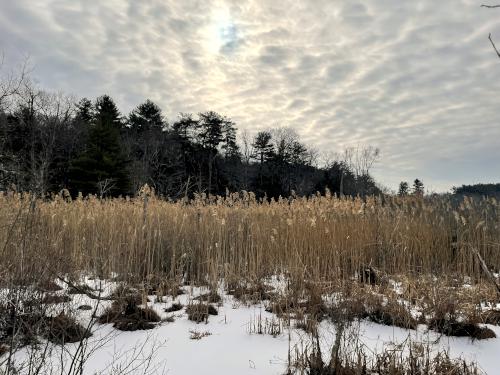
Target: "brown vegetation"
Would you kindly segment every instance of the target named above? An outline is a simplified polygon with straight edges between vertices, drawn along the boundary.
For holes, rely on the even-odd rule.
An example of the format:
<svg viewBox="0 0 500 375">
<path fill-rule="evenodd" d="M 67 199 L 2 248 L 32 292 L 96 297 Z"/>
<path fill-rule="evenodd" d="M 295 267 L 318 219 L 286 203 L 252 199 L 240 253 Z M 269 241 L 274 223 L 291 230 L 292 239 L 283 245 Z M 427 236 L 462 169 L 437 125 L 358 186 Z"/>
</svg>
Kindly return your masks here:
<svg viewBox="0 0 500 375">
<path fill-rule="evenodd" d="M 188 319 L 197 323 L 204 322 L 208 322 L 209 315 L 218 315 L 217 309 L 212 305 L 199 302 L 188 305 L 186 308 L 186 312 L 188 315 Z"/>
<path fill-rule="evenodd" d="M 470 248 L 478 249 L 484 259 L 494 268 L 500 268 L 498 217 L 500 206 L 494 199 L 474 200 L 468 198 L 458 203 L 447 199 L 393 198 L 340 199 L 330 196 L 288 199 L 260 203 L 250 194 L 233 194 L 226 197 L 198 198 L 188 204 L 184 202 L 172 202 L 150 197 L 146 206 L 141 198 L 101 200 L 93 197 L 71 201 L 59 197 L 49 200 L 37 199 L 29 210 L 33 198 L 28 194 L 9 193 L 0 196 L 0 226 L 11 229 L 0 232 L 0 239 L 5 245 L 0 251 L 1 268 L 12 275 L 19 275 L 20 265 L 16 254 L 24 253 L 23 273 L 34 278 L 46 269 L 58 274 L 86 271 L 109 278 L 113 272 L 126 279 L 142 282 L 150 275 L 156 275 L 164 280 L 185 280 L 205 283 L 207 274 L 214 282 L 220 279 L 246 279 L 259 280 L 267 276 L 285 273 L 296 279 L 329 281 L 350 279 L 362 269 L 361 279 L 373 284 L 375 275 L 370 270 L 378 270 L 385 275 L 405 274 L 468 275 L 475 281 L 485 278 Z M 28 233 L 24 224 L 29 217 L 30 225 Z"/>
</svg>

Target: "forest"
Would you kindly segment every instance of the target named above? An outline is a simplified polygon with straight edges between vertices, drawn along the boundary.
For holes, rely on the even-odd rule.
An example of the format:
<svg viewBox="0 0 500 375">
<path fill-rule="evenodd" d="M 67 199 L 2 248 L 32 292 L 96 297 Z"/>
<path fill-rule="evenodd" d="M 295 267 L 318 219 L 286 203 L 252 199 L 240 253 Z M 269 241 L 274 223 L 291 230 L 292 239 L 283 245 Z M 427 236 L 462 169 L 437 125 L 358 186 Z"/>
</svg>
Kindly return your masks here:
<svg viewBox="0 0 500 375">
<path fill-rule="evenodd" d="M 246 131 L 239 137 L 237 125 L 230 117 L 213 111 L 207 111 L 196 114 L 180 113 L 176 119 L 167 120 L 158 105 L 149 100 L 139 105 L 127 115 L 123 115 L 111 97 L 105 94 L 92 101 L 86 98 L 75 100 L 70 97 L 45 92 L 24 79 L 0 103 L 0 190 L 32 191 L 44 195 L 64 190 L 75 196 L 92 194 L 102 197 L 134 195 L 145 183 L 153 188 L 157 195 L 174 199 L 191 197 L 195 194 L 220 195 L 230 191 L 252 191 L 259 197 L 278 198 L 292 195 L 307 196 L 326 190 L 342 195 L 374 195 L 381 191 L 370 174 L 370 169 L 378 159 L 379 150 L 373 147 L 360 147 L 334 151 L 328 161 L 319 163 L 317 151 L 303 143 L 293 129 L 284 127 L 255 130 L 251 138 Z"/>
</svg>

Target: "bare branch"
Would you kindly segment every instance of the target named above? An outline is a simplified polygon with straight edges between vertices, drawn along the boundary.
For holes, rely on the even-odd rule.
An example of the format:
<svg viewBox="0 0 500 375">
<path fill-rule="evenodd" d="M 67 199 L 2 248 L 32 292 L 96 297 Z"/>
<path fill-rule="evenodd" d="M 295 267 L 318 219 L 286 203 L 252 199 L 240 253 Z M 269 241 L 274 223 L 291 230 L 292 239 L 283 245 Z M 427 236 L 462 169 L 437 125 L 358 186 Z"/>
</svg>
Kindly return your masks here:
<svg viewBox="0 0 500 375">
<path fill-rule="evenodd" d="M 71 288 L 83 294 L 92 299 L 100 301 L 104 300 L 107 301 L 112 301 L 116 299 L 115 297 L 107 296 L 108 297 L 102 296 L 99 292 L 99 296 L 91 292 L 84 288 L 80 288 L 80 287 L 74 284 L 69 280 L 67 280 L 63 277 L 59 276 L 56 278 Z"/>
<path fill-rule="evenodd" d="M 491 33 L 490 33 L 488 38 L 489 38 L 490 41 L 498 57 L 500 58 L 500 52 L 497 48 L 491 37 Z"/>
<path fill-rule="evenodd" d="M 500 5 L 487 5 L 483 4 L 482 6 L 481 4 L 481 7 L 488 8 L 500 8 Z"/>
</svg>

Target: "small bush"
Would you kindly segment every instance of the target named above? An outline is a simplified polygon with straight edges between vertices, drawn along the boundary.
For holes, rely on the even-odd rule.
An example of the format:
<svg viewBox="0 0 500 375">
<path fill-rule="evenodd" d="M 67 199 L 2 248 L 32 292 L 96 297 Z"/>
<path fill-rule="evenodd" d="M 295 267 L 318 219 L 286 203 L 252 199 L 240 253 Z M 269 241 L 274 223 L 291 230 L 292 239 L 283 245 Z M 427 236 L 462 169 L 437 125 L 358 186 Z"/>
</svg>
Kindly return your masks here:
<svg viewBox="0 0 500 375">
<path fill-rule="evenodd" d="M 115 300 L 133 304 L 138 305 L 142 304 L 144 299 L 142 294 L 137 290 L 124 285 L 120 285 L 111 293 L 110 297 L 115 299 Z"/>
<path fill-rule="evenodd" d="M 68 316 L 63 313 L 53 318 L 47 318 L 47 327 L 44 336 L 51 342 L 59 344 L 78 342 L 91 336 L 91 333 L 89 332 L 72 317 Z"/>
<path fill-rule="evenodd" d="M 368 319 L 373 322 L 389 326 L 394 326 L 407 329 L 417 329 L 417 321 L 405 307 L 405 306 L 395 301 L 389 301 L 386 305 L 382 304 L 368 308 L 365 312 L 363 317 Z"/>
<path fill-rule="evenodd" d="M 199 340 L 203 338 L 211 335 L 211 332 L 207 331 L 202 332 L 193 330 L 190 330 L 190 339 L 195 340 Z"/>
<path fill-rule="evenodd" d="M 133 298 L 126 303 L 117 301 L 113 302 L 110 308 L 106 309 L 104 313 L 98 318 L 98 322 L 103 324 L 108 323 L 113 323 L 113 326 L 118 329 L 124 331 L 146 330 L 154 328 L 156 323 L 162 321 L 155 311 L 149 308 L 143 308 L 139 307 L 135 304 Z"/>
<path fill-rule="evenodd" d="M 211 291 L 213 292 L 206 293 L 199 296 L 194 299 L 197 300 L 209 303 L 219 303 L 222 299 L 220 295 L 215 291 Z"/>
<path fill-rule="evenodd" d="M 487 310 L 489 311 L 485 311 L 481 314 L 482 322 L 486 324 L 496 325 L 500 325 L 500 310 Z"/>
<path fill-rule="evenodd" d="M 490 329 L 486 327 L 480 327 L 477 323 L 473 322 L 460 322 L 456 320 L 452 319 L 432 319 L 429 323 L 429 328 L 435 330 L 440 333 L 444 334 L 448 336 L 465 337 L 470 337 L 473 339 L 481 340 L 485 339 L 496 338 L 496 334 Z"/>
<path fill-rule="evenodd" d="M 254 283 L 239 282 L 228 285 L 228 294 L 233 296 L 235 298 L 244 302 L 257 303 L 266 300 L 270 300 L 276 298 L 276 294 L 273 289 L 260 282 Z"/>
<path fill-rule="evenodd" d="M 186 312 L 188 315 L 188 319 L 197 323 L 204 322 L 202 321 L 208 322 L 209 315 L 218 315 L 217 309 L 213 306 L 209 304 L 201 303 L 196 303 L 190 305 L 186 307 Z"/>
</svg>

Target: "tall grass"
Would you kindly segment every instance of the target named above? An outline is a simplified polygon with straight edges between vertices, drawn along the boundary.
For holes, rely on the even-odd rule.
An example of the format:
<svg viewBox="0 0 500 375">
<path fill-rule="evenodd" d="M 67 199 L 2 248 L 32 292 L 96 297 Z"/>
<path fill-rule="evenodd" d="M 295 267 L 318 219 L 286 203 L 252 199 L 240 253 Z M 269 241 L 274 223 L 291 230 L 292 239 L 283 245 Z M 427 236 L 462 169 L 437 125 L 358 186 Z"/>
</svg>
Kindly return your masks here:
<svg viewBox="0 0 500 375">
<path fill-rule="evenodd" d="M 192 281 L 240 278 L 256 279 L 274 274 L 286 273 L 299 279 L 334 281 L 349 279 L 363 266 L 369 265 L 389 274 L 467 275 L 477 280 L 483 276 L 471 250 L 477 248 L 490 266 L 496 269 L 500 268 L 500 204 L 494 199 L 425 198 L 370 197 L 365 199 L 339 198 L 329 194 L 307 198 L 281 199 L 277 201 L 258 201 L 252 193 L 229 194 L 225 197 L 211 197 L 199 196 L 190 201 L 173 202 L 156 197 L 145 188 L 136 198 L 118 199 L 79 198 L 74 200 L 59 195 L 46 199 L 35 198 L 29 194 L 7 193 L 0 195 L 0 273 L 3 277 L 34 278 L 48 271 L 53 274 L 73 274 L 79 272 L 92 272 L 104 277 L 116 274 L 126 278 L 142 280 L 153 275 L 172 278 L 184 278 Z"/>
</svg>

